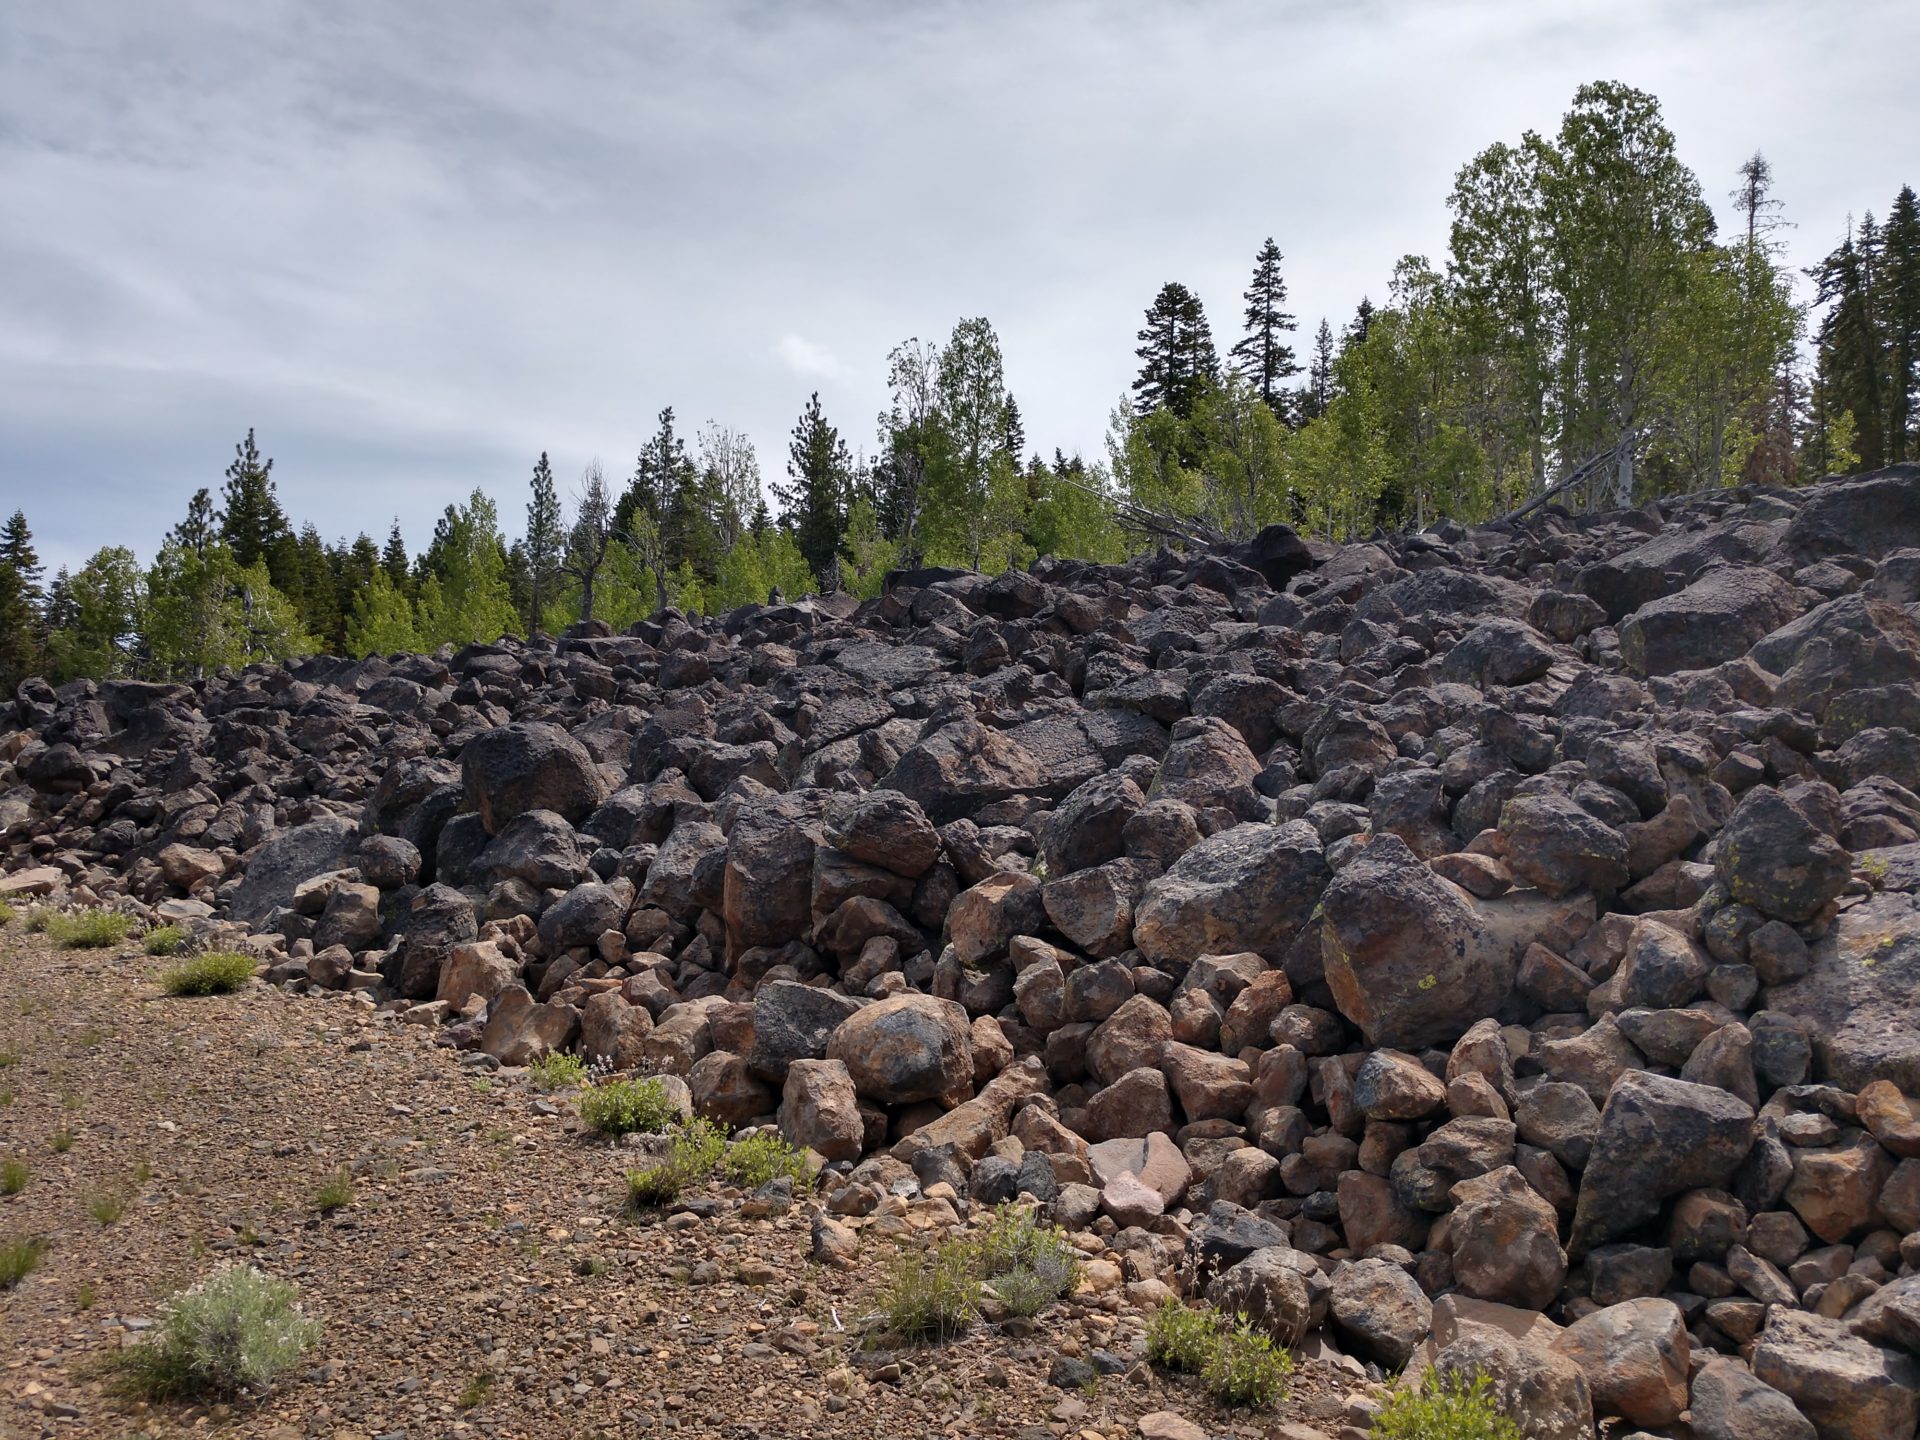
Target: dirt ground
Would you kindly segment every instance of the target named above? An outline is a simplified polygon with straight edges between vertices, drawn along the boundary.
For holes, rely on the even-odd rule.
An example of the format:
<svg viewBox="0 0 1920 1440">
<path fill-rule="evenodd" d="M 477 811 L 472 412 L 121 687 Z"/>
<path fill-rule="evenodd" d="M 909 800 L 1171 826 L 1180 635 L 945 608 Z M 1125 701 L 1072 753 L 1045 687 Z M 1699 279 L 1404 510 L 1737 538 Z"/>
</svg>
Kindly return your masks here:
<svg viewBox="0 0 1920 1440">
<path fill-rule="evenodd" d="M 1351 1375 L 1304 1362 L 1279 1413 L 1216 1410 L 1194 1382 L 1137 1364 L 1082 1391 L 1050 1387 L 1047 1370 L 1060 1353 L 1136 1355 L 1143 1319 L 1115 1294 L 1075 1296 L 1019 1334 L 984 1324 L 947 1346 L 875 1352 L 860 1341 L 878 1278 L 897 1241 L 867 1234 L 860 1266 L 847 1274 L 809 1264 L 805 1205 L 775 1218 L 743 1219 L 737 1192 L 713 1186 L 686 1208 L 637 1223 L 622 1216 L 624 1153 L 583 1131 L 566 1094 L 542 1095 L 522 1073 L 487 1075 L 356 998 L 287 996 L 257 983 L 236 996 L 166 999 L 153 980 L 165 964 L 136 950 L 57 951 L 14 922 L 0 932 L 0 1157 L 28 1165 L 25 1189 L 0 1201 L 0 1243 L 33 1236 L 46 1242 L 39 1268 L 0 1298 L 0 1437 L 233 1435 L 278 1440 L 422 1440 L 426 1437 L 704 1437 L 1137 1436 L 1142 1414 L 1176 1411 L 1210 1436 L 1269 1437 L 1287 1422 L 1332 1434 Z M 209 1408 L 148 1405 L 113 1394 L 106 1371 L 112 1353 L 147 1328 L 169 1294 L 241 1259 L 294 1283 L 325 1336 L 308 1360 L 261 1401 Z M 315 1206 L 321 1188 L 344 1169 L 352 1174 L 352 1202 L 325 1216 Z"/>
</svg>

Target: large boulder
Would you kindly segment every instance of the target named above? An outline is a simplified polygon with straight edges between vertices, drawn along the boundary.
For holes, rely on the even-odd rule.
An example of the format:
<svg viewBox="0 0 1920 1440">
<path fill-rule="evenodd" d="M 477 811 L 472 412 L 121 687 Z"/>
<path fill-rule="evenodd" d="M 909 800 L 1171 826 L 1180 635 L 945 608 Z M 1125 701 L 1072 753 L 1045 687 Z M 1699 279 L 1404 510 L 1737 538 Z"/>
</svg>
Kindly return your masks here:
<svg viewBox="0 0 1920 1440">
<path fill-rule="evenodd" d="M 1880 1347 L 1850 1333 L 1843 1322 L 1775 1305 L 1753 1351 L 1753 1372 L 1759 1380 L 1786 1395 L 1813 1424 L 1820 1440 L 1912 1440 L 1920 1421 L 1920 1366 L 1911 1356 Z"/>
<path fill-rule="evenodd" d="M 972 1093 L 973 1061 L 969 1019 L 958 1003 L 908 992 L 868 1005 L 842 1021 L 829 1038 L 826 1058 L 844 1062 L 860 1096 L 889 1106 L 937 1099 L 955 1105 Z"/>
<path fill-rule="evenodd" d="M 1744 655 L 1755 643 L 1795 617 L 1801 608 L 1795 588 L 1767 569 L 1741 566 L 1713 567 L 1680 592 L 1647 602 L 1622 621 L 1619 627 L 1620 655 L 1630 669 L 1641 676 L 1662 676 L 1680 671 L 1705 669 Z"/>
<path fill-rule="evenodd" d="M 837 1060 L 795 1059 L 787 1069 L 778 1118 L 782 1135 L 790 1145 L 813 1150 L 830 1162 L 860 1159 L 865 1129 L 852 1076 L 845 1064 Z"/>
<path fill-rule="evenodd" d="M 1432 1326 L 1433 1306 L 1409 1272 L 1390 1260 L 1375 1258 L 1356 1261 L 1343 1266 L 1334 1276 L 1329 1301 L 1333 1329 L 1349 1350 L 1394 1372 L 1406 1367 Z"/>
<path fill-rule="evenodd" d="M 1658 1298 L 1637 1298 L 1601 1309 L 1576 1320 L 1554 1343 L 1554 1348 L 1577 1363 L 1589 1381 L 1596 1416 L 1617 1415 L 1637 1427 L 1666 1427 L 1678 1419 L 1687 1406 L 1691 1347 L 1683 1315 L 1671 1301 Z"/>
<path fill-rule="evenodd" d="M 276 832 L 246 859 L 244 875 L 228 906 L 233 919 L 254 923 L 265 921 L 273 911 L 291 906 L 295 889 L 306 879 L 347 866 L 357 845 L 357 825 L 343 817 L 327 816 Z"/>
<path fill-rule="evenodd" d="M 1462 1291 L 1475 1298 L 1532 1309 L 1546 1309 L 1558 1295 L 1567 1270 L 1567 1258 L 1558 1241 L 1558 1216 L 1552 1205 L 1531 1188 L 1518 1169 L 1506 1166 L 1455 1184 L 1450 1230 L 1454 1276 Z"/>
<path fill-rule="evenodd" d="M 1751 1147 L 1755 1111 L 1736 1097 L 1716 1087 L 1633 1070 L 1621 1075 L 1609 1092 L 1581 1182 L 1568 1249 L 1577 1258 L 1593 1246 L 1625 1234 L 1656 1217 L 1663 1200 L 1684 1190 L 1725 1186 Z"/>
<path fill-rule="evenodd" d="M 1768 786 L 1755 786 L 1744 795 L 1714 844 L 1715 870 L 1735 901 L 1752 907 L 1768 917 L 1796 923 L 1810 920 L 1845 888 L 1852 876 L 1849 854 L 1786 796 Z"/>
<path fill-rule="evenodd" d="M 854 795 L 835 795 L 827 804 L 824 816 L 824 833 L 834 847 L 860 861 L 909 878 L 918 878 L 932 867 L 940 852 L 940 836 L 918 802 L 896 791 L 877 789 Z"/>
<path fill-rule="evenodd" d="M 1320 839 L 1311 826 L 1298 820 L 1284 825 L 1242 824 L 1217 833 L 1185 852 L 1165 874 L 1150 882 L 1134 910 L 1133 940 L 1151 963 L 1184 965 L 1201 954 L 1257 953 L 1278 965 L 1318 900 L 1329 875 Z"/>
<path fill-rule="evenodd" d="M 1830 481 L 1808 491 L 1785 535 L 1785 547 L 1803 562 L 1843 555 L 1884 556 L 1893 550 L 1920 545 L 1920 465 L 1903 464 L 1841 481 Z"/>
<path fill-rule="evenodd" d="M 729 949 L 734 957 L 755 946 L 777 946 L 806 936 L 810 923 L 815 854 L 824 842 L 819 816 L 826 797 L 816 790 L 757 796 L 740 807 L 728 836 L 722 896 Z"/>
<path fill-rule="evenodd" d="M 830 1038 L 839 1025 L 861 1008 L 861 1002 L 844 994 L 782 978 L 762 984 L 753 997 L 754 1044 L 748 1060 L 755 1073 L 775 1084 L 783 1083 L 793 1061 L 824 1059 Z"/>
<path fill-rule="evenodd" d="M 1744 1365 L 1718 1357 L 1707 1362 L 1694 1377 L 1690 1401 L 1690 1424 L 1695 1440 L 1820 1440 L 1815 1428 L 1786 1395 L 1754 1376 Z"/>
<path fill-rule="evenodd" d="M 1425 866 L 1396 835 L 1378 835 L 1341 871 L 1322 896 L 1324 975 L 1342 1014 L 1362 1029 L 1370 1045 L 1412 1050 L 1457 1040 L 1476 1020 L 1497 1013 L 1513 985 L 1517 964 L 1513 951 L 1486 930 L 1468 893 Z"/>
<path fill-rule="evenodd" d="M 877 787 L 900 792 L 918 804 L 936 825 L 968 816 L 982 806 L 1025 793 L 1043 792 L 1052 788 L 1050 779 L 1032 753 L 1019 742 L 970 718 L 950 722 L 905 752 Z"/>
<path fill-rule="evenodd" d="M 1908 1094 L 1920 1093 L 1920 986 L 1920 899 L 1908 893 L 1880 893 L 1842 912 L 1826 935 L 1811 947 L 1811 967 L 1806 976 L 1768 991 L 1768 1008 L 1776 1014 L 1796 1017 L 1810 1029 L 1817 1077 L 1854 1092 L 1876 1080 L 1889 1081 Z"/>
<path fill-rule="evenodd" d="M 1048 875 L 1056 879 L 1118 858 L 1125 853 L 1124 835 L 1126 824 L 1147 802 L 1132 778 L 1122 772 L 1109 771 L 1078 786 L 1052 812 L 1040 835 L 1040 854 Z"/>
<path fill-rule="evenodd" d="M 530 810 L 549 810 L 576 824 L 584 820 L 606 799 L 607 789 L 590 752 L 558 725 L 542 722 L 517 722 L 475 734 L 461 751 L 462 778 L 468 803 L 477 812 L 488 834 L 495 835 L 513 818 Z"/>
</svg>

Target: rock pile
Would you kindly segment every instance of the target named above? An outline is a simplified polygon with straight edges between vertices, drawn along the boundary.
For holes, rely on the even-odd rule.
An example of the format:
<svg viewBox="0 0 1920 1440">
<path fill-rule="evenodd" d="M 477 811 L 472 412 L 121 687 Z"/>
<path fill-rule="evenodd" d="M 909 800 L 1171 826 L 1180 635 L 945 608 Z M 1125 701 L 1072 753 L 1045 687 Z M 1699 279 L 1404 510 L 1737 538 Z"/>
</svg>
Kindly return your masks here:
<svg viewBox="0 0 1920 1440">
<path fill-rule="evenodd" d="M 195 684 L 23 684 L 0 744 L 0 890 L 124 904 L 210 932 L 243 925 L 280 985 L 361 991 L 460 1048 L 513 1065 L 559 1048 L 684 1077 L 698 1110 L 731 1126 L 768 1121 L 830 1161 L 822 1225 L 942 1181 L 978 1203 L 1032 1194 L 1072 1228 L 1101 1227 L 1136 1286 L 1172 1279 L 1296 1342 L 1312 1328 L 1378 1365 L 1486 1369 L 1534 1434 L 1586 1435 L 1597 1416 L 1706 1436 L 1912 1436 L 1920 1413 L 1920 902 L 1920 468 L 1908 466 L 1790 493 L 1728 491 L 1644 509 L 1314 546 L 1276 529 L 1238 550 L 1006 573 L 904 572 L 876 602 L 833 597 L 445 653 L 257 668 Z"/>
</svg>

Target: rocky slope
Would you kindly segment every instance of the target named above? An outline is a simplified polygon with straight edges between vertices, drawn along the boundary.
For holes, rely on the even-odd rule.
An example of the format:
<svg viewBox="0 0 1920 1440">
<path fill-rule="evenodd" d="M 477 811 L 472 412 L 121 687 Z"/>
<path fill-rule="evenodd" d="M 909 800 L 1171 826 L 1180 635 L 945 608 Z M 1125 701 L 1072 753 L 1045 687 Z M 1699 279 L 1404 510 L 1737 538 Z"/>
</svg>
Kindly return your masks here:
<svg viewBox="0 0 1920 1440">
<path fill-rule="evenodd" d="M 1032 1193 L 1070 1227 L 1108 1235 L 1134 1283 L 1174 1282 L 1390 1369 L 1420 1356 L 1493 1372 L 1534 1435 L 1585 1435 L 1597 1415 L 1704 1437 L 1913 1435 L 1920 1404 L 1920 938 L 1920 467 L 1781 493 L 1723 492 L 1643 510 L 1313 547 L 1277 531 L 1233 552 L 983 577 L 922 571 L 858 608 L 841 597 L 423 656 L 255 669 L 193 685 L 23 685 L 0 749 L 1 890 L 125 904 L 214 933 L 243 926 L 281 986 L 362 991 L 458 1048 L 515 1065 L 556 1047 L 684 1076 L 700 1110 L 733 1126 L 768 1120 L 830 1161 L 815 1242 L 831 1255 L 837 1222 L 941 1181 L 978 1203 Z"/>
</svg>

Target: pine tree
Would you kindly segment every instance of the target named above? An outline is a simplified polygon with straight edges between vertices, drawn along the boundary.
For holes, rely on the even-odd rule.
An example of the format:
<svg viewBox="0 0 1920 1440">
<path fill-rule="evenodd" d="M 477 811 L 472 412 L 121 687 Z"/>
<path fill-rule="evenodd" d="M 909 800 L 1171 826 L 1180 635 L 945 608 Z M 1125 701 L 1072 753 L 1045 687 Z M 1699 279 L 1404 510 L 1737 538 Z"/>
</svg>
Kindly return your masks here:
<svg viewBox="0 0 1920 1440">
<path fill-rule="evenodd" d="M 1879 293 L 1875 309 L 1884 337 L 1886 360 L 1886 459 L 1891 462 L 1920 458 L 1920 205 L 1911 186 L 1902 186 L 1881 233 L 1881 254 L 1877 277 Z"/>
<path fill-rule="evenodd" d="M 1019 407 L 1013 395 L 1009 392 L 1005 397 L 1005 436 L 1001 449 L 1016 466 L 1023 464 L 1022 457 L 1026 447 L 1026 435 Z"/>
<path fill-rule="evenodd" d="M 838 558 L 846 523 L 846 508 L 853 464 L 849 449 L 835 427 L 825 420 L 817 391 L 812 394 L 792 432 L 789 450 L 788 481 L 773 488 L 782 508 L 782 522 L 823 589 L 832 589 L 838 580 Z"/>
<path fill-rule="evenodd" d="M 411 572 L 409 559 L 398 519 L 394 517 L 389 534 L 381 555 L 381 565 L 393 585 L 403 594 L 407 593 Z"/>
<path fill-rule="evenodd" d="M 546 451 L 542 452 L 533 472 L 523 549 L 527 592 L 526 629 L 529 634 L 540 627 L 545 607 L 551 600 L 561 572 L 567 540 L 563 514 Z"/>
<path fill-rule="evenodd" d="M 1777 218 L 1783 203 L 1771 197 L 1774 180 L 1771 164 L 1758 150 L 1738 168 L 1740 182 L 1730 193 L 1729 198 L 1735 204 L 1743 226 L 1747 245 L 1751 248 L 1773 249 L 1768 239 L 1783 223 Z"/>
<path fill-rule="evenodd" d="M 1364 343 L 1370 332 L 1375 313 L 1375 309 L 1369 297 L 1363 296 L 1353 318 L 1343 332 L 1341 344 L 1343 349 Z"/>
<path fill-rule="evenodd" d="M 1164 285 L 1146 312 L 1146 323 L 1136 336 L 1141 343 L 1135 354 L 1143 363 L 1133 386 L 1136 410 L 1142 417 L 1164 407 L 1183 420 L 1190 419 L 1200 396 L 1220 379 L 1218 359 L 1201 302 L 1193 292 L 1176 281 Z"/>
<path fill-rule="evenodd" d="M 261 457 L 256 445 L 254 430 L 250 428 L 244 441 L 236 446 L 236 458 L 226 472 L 220 535 L 242 569 L 275 558 L 276 543 L 290 536 L 289 525 L 278 501 L 272 475 L 273 459 Z M 276 573 L 275 583 L 285 588 L 288 577 Z"/>
<path fill-rule="evenodd" d="M 1815 269 L 1818 302 L 1830 306 L 1820 324 L 1816 379 L 1817 411 L 1836 420 L 1843 414 L 1851 416 L 1859 467 L 1870 471 L 1883 465 L 1887 430 L 1883 392 L 1883 359 L 1880 338 L 1873 318 L 1869 258 L 1851 235 Z"/>
<path fill-rule="evenodd" d="M 1329 322 L 1323 317 L 1316 332 L 1313 354 L 1309 365 L 1307 387 L 1301 394 L 1300 411 L 1303 422 L 1317 419 L 1325 413 L 1333 397 L 1334 381 L 1335 344 Z"/>
<path fill-rule="evenodd" d="M 608 560 L 610 549 L 619 537 L 614 527 L 614 505 L 607 488 L 600 464 L 596 459 L 584 471 L 575 506 L 575 521 L 569 533 L 566 553 L 560 569 L 579 585 L 579 620 L 584 623 L 595 620 L 596 589 L 602 569 Z"/>
<path fill-rule="evenodd" d="M 17 509 L 0 532 L 0 693 L 10 694 L 22 679 L 42 668 L 43 660 L 40 641 L 43 625 L 40 563 L 24 513 Z"/>
<path fill-rule="evenodd" d="M 1288 296 L 1280 268 L 1283 256 L 1270 236 L 1257 253 L 1251 284 L 1245 293 L 1244 336 L 1230 351 L 1257 394 L 1277 418 L 1286 418 L 1286 396 L 1280 382 L 1299 372 L 1293 349 L 1282 338 L 1298 328 L 1295 317 L 1283 309 Z"/>
<path fill-rule="evenodd" d="M 189 504 L 186 516 L 167 536 L 167 543 L 176 544 L 204 558 L 213 545 L 221 542 L 223 516 L 214 506 L 208 489 L 203 487 L 196 491 Z"/>
</svg>

